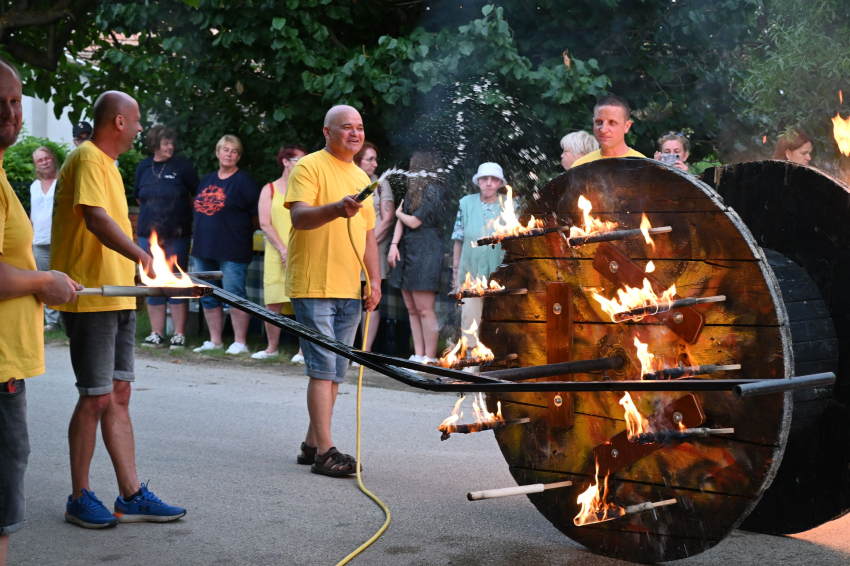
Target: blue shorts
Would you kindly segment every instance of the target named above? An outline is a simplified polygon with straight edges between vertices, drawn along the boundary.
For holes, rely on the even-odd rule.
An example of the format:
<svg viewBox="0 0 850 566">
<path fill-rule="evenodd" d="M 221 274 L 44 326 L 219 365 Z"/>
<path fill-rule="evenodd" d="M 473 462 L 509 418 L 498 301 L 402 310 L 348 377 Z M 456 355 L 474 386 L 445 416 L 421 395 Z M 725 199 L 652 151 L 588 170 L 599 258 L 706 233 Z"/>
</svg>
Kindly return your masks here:
<svg viewBox="0 0 850 566">
<path fill-rule="evenodd" d="M 208 281 L 205 283 L 222 288 L 226 291 L 247 300 L 247 294 L 246 290 L 248 263 L 244 263 L 206 258 L 194 257 L 194 266 L 197 271 L 221 271 L 223 274 L 223 279 L 219 281 L 218 280 Z M 218 308 L 222 306 L 221 302 L 209 296 L 201 297 L 201 303 L 204 309 L 210 310 Z"/>
<path fill-rule="evenodd" d="M 171 240 L 164 240 L 159 242 L 159 246 L 163 248 L 166 258 L 170 262 L 176 260 L 176 264 L 184 271 L 188 271 L 188 262 L 191 243 L 191 237 L 184 237 Z M 159 297 L 147 297 L 147 305 L 163 305 L 167 302 L 174 304 L 182 304 L 187 302 L 187 299 L 183 299 Z M 150 254 L 150 239 L 139 236 L 138 241 L 139 245 L 146 253 Z"/>
<path fill-rule="evenodd" d="M 299 323 L 314 329 L 323 334 L 351 346 L 361 319 L 361 301 L 356 299 L 320 299 L 312 298 L 296 299 L 291 300 L 296 319 Z M 300 342 L 306 366 L 306 375 L 312 378 L 342 383 L 350 360 L 302 338 Z"/>
</svg>

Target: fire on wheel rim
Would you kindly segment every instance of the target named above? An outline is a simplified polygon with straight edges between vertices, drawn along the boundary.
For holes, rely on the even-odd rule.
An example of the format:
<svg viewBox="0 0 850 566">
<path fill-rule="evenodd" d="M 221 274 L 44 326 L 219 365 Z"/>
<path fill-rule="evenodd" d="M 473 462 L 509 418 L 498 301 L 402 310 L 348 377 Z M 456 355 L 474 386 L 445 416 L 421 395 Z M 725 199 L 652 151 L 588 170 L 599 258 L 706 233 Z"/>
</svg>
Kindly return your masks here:
<svg viewBox="0 0 850 566">
<path fill-rule="evenodd" d="M 592 203 L 594 215 L 628 229 L 637 228 L 644 212 L 654 226 L 672 226 L 672 232 L 656 238 L 654 249 L 641 238 L 570 248 L 561 232 L 503 242 L 507 259 L 491 277 L 507 288 L 527 288 L 527 295 L 486 297 L 480 336 L 497 354 L 516 352 L 519 367 L 620 355 L 629 361 L 623 369 L 571 376 L 575 381 L 640 379 L 645 370 L 638 358 L 635 337 L 666 367 L 712 364 L 723 366 L 741 365 L 741 371 L 706 374 L 705 379 L 737 377 L 779 379 L 792 376 L 791 338 L 787 317 L 773 273 L 748 229 L 711 189 L 694 178 L 649 160 L 609 159 L 578 167 L 550 182 L 529 213 L 556 226 L 581 221 L 576 203 L 582 195 Z M 512 393 L 487 396 L 492 410 L 500 400 L 505 420 L 530 418 L 528 425 L 499 428 L 494 434 L 519 485 L 572 481 L 573 487 L 528 495 L 541 513 L 570 538 L 601 554 L 638 561 L 660 561 L 687 557 L 711 548 L 737 527 L 757 503 L 779 466 L 790 423 L 790 395 L 778 394 L 740 400 L 725 392 L 631 393 L 636 410 L 656 428 L 734 428 L 734 434 L 679 438 L 660 444 L 639 445 L 626 439 L 622 394 L 608 393 Z M 675 282 L 681 297 L 726 296 L 726 301 L 692 306 L 617 325 L 600 307 L 592 293 L 612 297 L 631 273 L 644 273 L 650 260 L 654 266 L 653 280 L 665 287 Z M 603 490 L 606 474 L 608 499 L 616 519 L 577 525 L 578 496 L 595 483 Z"/>
</svg>

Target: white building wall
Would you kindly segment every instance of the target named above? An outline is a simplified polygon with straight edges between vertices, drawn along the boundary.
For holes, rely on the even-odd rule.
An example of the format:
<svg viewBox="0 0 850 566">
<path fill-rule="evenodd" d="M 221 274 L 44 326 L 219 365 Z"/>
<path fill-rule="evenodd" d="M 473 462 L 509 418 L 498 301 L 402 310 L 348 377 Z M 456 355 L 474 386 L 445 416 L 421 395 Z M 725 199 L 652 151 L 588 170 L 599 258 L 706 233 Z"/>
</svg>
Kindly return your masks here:
<svg viewBox="0 0 850 566">
<path fill-rule="evenodd" d="M 73 124 L 68 117 L 68 107 L 58 120 L 54 114 L 54 105 L 52 101 L 47 102 L 24 95 L 22 102 L 23 118 L 23 126 L 30 135 L 47 138 L 52 141 L 66 144 L 73 150 Z M 84 117 L 83 120 L 91 121 Z"/>
</svg>

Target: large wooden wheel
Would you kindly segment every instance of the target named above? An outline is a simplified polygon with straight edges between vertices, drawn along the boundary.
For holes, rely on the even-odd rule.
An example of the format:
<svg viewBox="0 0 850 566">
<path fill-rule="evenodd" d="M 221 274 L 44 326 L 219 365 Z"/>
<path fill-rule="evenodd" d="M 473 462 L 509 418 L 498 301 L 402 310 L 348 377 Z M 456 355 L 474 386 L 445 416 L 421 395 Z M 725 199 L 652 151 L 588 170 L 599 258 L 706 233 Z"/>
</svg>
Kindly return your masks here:
<svg viewBox="0 0 850 566">
<path fill-rule="evenodd" d="M 759 246 L 735 213 L 727 208 L 708 186 L 678 171 L 649 160 L 609 159 L 576 168 L 550 182 L 528 213 L 545 216 L 550 224 L 582 223 L 577 201 L 582 194 L 592 202 L 594 217 L 619 222 L 621 228 L 638 228 L 643 211 L 654 226 L 673 226 L 673 233 L 655 237 L 655 251 L 641 239 L 569 249 L 562 234 L 505 242 L 506 260 L 491 277 L 508 288 L 527 287 L 528 295 L 486 298 L 481 339 L 498 354 L 517 353 L 519 366 L 595 358 L 617 353 L 629 359 L 623 370 L 561 377 L 552 380 L 640 379 L 640 367 L 633 342 L 636 335 L 670 367 L 688 358 L 699 364 L 743 364 L 742 372 L 717 373 L 706 378 L 780 379 L 792 375 L 791 334 L 777 282 Z M 791 420 L 790 393 L 736 400 L 729 392 L 699 393 L 632 393 L 636 406 L 645 417 L 677 407 L 692 407 L 694 398 L 704 417 L 704 426 L 735 428 L 733 435 L 679 441 L 645 450 L 622 449 L 614 459 L 608 441 L 626 429 L 618 393 L 559 395 L 542 393 L 502 394 L 488 399 L 493 406 L 499 398 L 506 420 L 530 417 L 531 423 L 496 430 L 497 441 L 518 484 L 572 480 L 573 487 L 528 496 L 541 513 L 570 538 L 603 555 L 645 562 L 670 560 L 690 556 L 714 546 L 740 524 L 757 503 L 778 469 Z M 655 279 L 665 287 L 676 282 L 679 297 L 727 295 L 726 302 L 694 307 L 679 328 L 669 317 L 649 318 L 637 323 L 614 324 L 591 298 L 590 287 L 611 298 L 617 286 L 604 271 L 619 250 L 619 270 L 656 264 Z M 611 472 L 608 491 L 621 506 L 675 498 L 678 504 L 590 526 L 575 527 L 573 519 L 580 510 L 576 499 L 595 479 L 595 449 Z M 697 426 L 694 410 L 683 411 L 686 426 Z M 705 325 L 693 330 L 701 312 Z"/>
<path fill-rule="evenodd" d="M 836 375 L 836 386 L 795 391 L 793 420 L 784 460 L 773 485 L 742 527 L 753 531 L 774 534 L 790 534 L 805 531 L 846 514 L 850 509 L 850 358 L 846 354 L 850 341 L 850 187 L 816 169 L 781 161 L 766 161 L 732 165 L 707 171 L 703 176 L 741 216 L 760 245 L 775 251 L 786 259 L 776 267 L 790 319 L 797 375 L 832 370 Z"/>
</svg>

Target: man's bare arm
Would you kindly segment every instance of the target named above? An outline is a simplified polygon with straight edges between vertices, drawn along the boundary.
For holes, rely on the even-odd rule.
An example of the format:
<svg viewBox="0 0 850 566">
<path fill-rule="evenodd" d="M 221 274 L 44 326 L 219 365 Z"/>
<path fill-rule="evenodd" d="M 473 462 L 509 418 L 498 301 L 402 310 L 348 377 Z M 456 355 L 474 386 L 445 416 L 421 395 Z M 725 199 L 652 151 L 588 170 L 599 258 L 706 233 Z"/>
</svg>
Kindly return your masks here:
<svg viewBox="0 0 850 566">
<path fill-rule="evenodd" d="M 104 208 L 85 205 L 80 205 L 83 211 L 83 215 L 86 227 L 106 247 L 137 263 L 141 262 L 145 269 L 149 268 L 151 257 L 130 239 L 124 233 L 113 219 L 109 217 Z"/>
<path fill-rule="evenodd" d="M 38 299 L 47 304 L 57 305 L 76 300 L 76 292 L 83 287 L 71 279 L 65 274 L 57 271 L 36 271 L 20 269 L 4 263 L 0 262 L 0 301 L 31 295 L 36 295 Z"/>
<path fill-rule="evenodd" d="M 356 202 L 351 196 L 346 196 L 340 201 L 321 206 L 313 206 L 301 201 L 290 202 L 290 212 L 293 228 L 297 230 L 312 230 L 320 227 L 338 218 L 348 218 L 356 215 L 364 204 Z"/>
<path fill-rule="evenodd" d="M 381 286 L 380 265 L 377 244 L 373 230 L 368 230 L 366 234 L 366 247 L 364 255 L 364 262 L 370 281 L 371 294 L 366 300 L 365 307 L 368 312 L 373 311 L 379 304 L 381 297 Z"/>
</svg>

